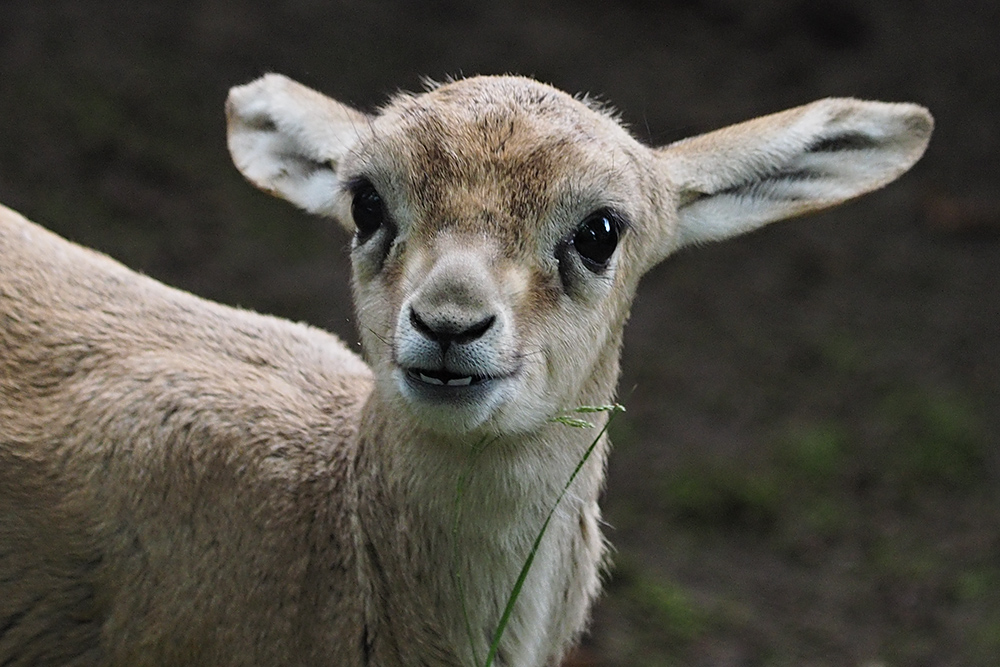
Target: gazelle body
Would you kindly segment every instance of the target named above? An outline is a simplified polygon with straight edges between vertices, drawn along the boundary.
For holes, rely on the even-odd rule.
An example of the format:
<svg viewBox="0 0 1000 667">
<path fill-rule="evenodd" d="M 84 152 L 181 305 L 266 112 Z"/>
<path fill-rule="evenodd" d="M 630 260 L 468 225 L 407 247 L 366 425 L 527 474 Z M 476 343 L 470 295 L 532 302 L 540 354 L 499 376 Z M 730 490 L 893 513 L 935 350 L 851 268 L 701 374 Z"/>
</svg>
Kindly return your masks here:
<svg viewBox="0 0 1000 667">
<path fill-rule="evenodd" d="M 0 663 L 15 665 L 482 665 L 512 587 L 542 524 L 595 433 L 552 421 L 577 406 L 608 404 L 614 396 L 623 326 L 641 274 L 680 246 L 730 236 L 779 219 L 833 205 L 894 180 L 920 157 L 930 136 L 932 119 L 921 107 L 830 99 L 661 148 L 644 147 L 604 111 L 540 83 L 517 77 L 477 77 L 398 97 L 375 116 L 360 113 L 275 74 L 232 90 L 227 108 L 233 159 L 250 181 L 314 213 L 331 217 L 352 233 L 353 288 L 367 365 L 334 337 L 309 327 L 214 304 L 148 279 L 0 208 Z M 493 664 L 513 666 L 555 665 L 585 627 L 604 556 L 597 503 L 609 448 L 602 438 L 553 515 Z"/>
</svg>

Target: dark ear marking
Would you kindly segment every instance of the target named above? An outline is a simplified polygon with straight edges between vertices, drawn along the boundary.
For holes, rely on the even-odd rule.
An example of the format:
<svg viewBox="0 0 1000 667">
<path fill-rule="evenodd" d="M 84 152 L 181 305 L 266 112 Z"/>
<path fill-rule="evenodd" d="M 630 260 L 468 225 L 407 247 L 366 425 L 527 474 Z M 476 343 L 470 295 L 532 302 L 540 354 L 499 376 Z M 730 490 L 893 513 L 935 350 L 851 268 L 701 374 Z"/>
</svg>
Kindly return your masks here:
<svg viewBox="0 0 1000 667">
<path fill-rule="evenodd" d="M 775 200 L 796 201 L 803 199 L 802 197 L 786 194 L 782 196 L 775 196 L 780 189 L 780 185 L 787 185 L 809 181 L 818 181 L 830 175 L 817 167 L 808 168 L 790 164 L 787 169 L 781 169 L 752 178 L 714 192 L 702 192 L 692 193 L 677 206 L 679 211 L 707 198 L 717 196 L 745 196 L 751 198 L 766 198 Z"/>
<path fill-rule="evenodd" d="M 835 152 L 863 150 L 868 150 L 878 148 L 881 144 L 877 139 L 869 135 L 857 132 L 845 133 L 820 139 L 807 148 L 808 153 Z"/>
<path fill-rule="evenodd" d="M 303 155 L 298 154 L 294 155 L 288 154 L 286 158 L 288 166 L 284 167 L 281 171 L 282 175 L 288 177 L 308 177 L 318 172 L 332 170 L 330 162 L 317 161 Z"/>
<path fill-rule="evenodd" d="M 785 190 L 779 186 L 808 181 L 818 181 L 831 175 L 817 166 L 805 167 L 792 163 L 785 167 L 762 173 L 757 176 L 714 192 L 700 192 L 691 194 L 678 205 L 679 211 L 707 197 L 720 195 L 758 197 L 765 197 L 776 200 L 797 201 L 803 198 L 785 193 L 783 196 L 774 196 L 780 191 Z M 855 151 L 874 150 L 884 145 L 877 138 L 862 132 L 845 132 L 826 137 L 819 138 L 805 149 L 805 154 L 835 153 Z"/>
<path fill-rule="evenodd" d="M 272 133 L 277 131 L 277 125 L 270 116 L 264 115 L 258 115 L 244 120 L 247 126 L 253 130 Z"/>
<path fill-rule="evenodd" d="M 722 190 L 714 194 L 738 194 L 742 192 L 751 192 L 757 189 L 781 182 L 788 183 L 820 180 L 829 174 L 819 169 L 791 166 L 790 168 L 763 175 L 757 179 L 748 180 Z"/>
</svg>

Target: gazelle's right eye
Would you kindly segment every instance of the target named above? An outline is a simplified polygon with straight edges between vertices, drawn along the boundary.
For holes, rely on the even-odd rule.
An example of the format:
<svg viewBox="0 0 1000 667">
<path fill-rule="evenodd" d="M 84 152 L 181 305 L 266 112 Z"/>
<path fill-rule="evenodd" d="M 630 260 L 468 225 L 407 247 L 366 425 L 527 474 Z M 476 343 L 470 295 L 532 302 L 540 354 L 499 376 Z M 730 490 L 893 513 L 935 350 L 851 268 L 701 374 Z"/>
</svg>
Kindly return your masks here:
<svg viewBox="0 0 1000 667">
<path fill-rule="evenodd" d="M 362 180 L 354 189 L 354 194 L 351 209 L 353 219 L 357 229 L 357 244 L 363 243 L 380 229 L 385 222 L 386 215 L 383 200 L 372 184 L 366 180 Z"/>
<path fill-rule="evenodd" d="M 608 209 L 601 209 L 592 213 L 581 223 L 572 239 L 572 244 L 580 256 L 585 267 L 593 273 L 601 273 L 606 269 L 614 252 L 617 247 L 624 224 L 619 216 Z"/>
</svg>

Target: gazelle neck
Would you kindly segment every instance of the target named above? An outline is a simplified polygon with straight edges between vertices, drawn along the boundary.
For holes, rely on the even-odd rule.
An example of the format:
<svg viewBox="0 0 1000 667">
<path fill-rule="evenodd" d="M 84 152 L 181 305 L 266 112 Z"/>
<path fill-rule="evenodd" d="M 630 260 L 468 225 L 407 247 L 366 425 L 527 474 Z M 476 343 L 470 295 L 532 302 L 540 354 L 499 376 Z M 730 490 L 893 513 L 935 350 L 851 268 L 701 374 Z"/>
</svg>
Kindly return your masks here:
<svg viewBox="0 0 1000 667">
<path fill-rule="evenodd" d="M 483 664 L 498 623 L 541 528 L 551 514 L 494 664 L 541 664 L 562 653 L 583 621 L 594 591 L 603 551 L 597 499 L 602 486 L 608 443 L 597 429 L 580 429 L 553 422 L 534 433 L 516 436 L 483 436 L 458 444 L 388 417 L 376 397 L 365 407 L 358 458 L 361 581 L 370 591 L 367 618 L 375 663 L 412 654 L 414 664 Z M 568 489 L 567 484 L 589 449 L 591 453 Z"/>
</svg>

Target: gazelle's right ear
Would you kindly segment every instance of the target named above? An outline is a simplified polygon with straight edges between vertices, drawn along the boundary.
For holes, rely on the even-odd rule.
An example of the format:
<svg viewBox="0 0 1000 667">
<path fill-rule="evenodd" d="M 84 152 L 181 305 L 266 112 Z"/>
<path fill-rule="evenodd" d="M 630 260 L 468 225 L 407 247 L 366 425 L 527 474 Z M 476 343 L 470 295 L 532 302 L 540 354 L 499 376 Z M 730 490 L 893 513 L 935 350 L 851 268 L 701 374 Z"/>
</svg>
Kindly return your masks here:
<svg viewBox="0 0 1000 667">
<path fill-rule="evenodd" d="M 232 88 L 227 99 L 228 145 L 233 161 L 244 176 L 260 189 L 285 199 L 313 214 L 332 215 L 338 186 L 336 176 L 337 165 L 369 130 L 369 116 L 278 74 L 268 74 L 248 84 Z"/>
<path fill-rule="evenodd" d="M 661 164 L 680 193 L 677 226 L 671 246 L 660 251 L 667 253 L 681 246 L 722 239 L 747 232 L 774 221 L 833 206 L 887 184 L 909 169 L 922 155 L 932 134 L 933 120 L 927 109 L 913 104 L 895 104 L 847 99 L 824 99 L 811 104 L 725 128 L 666 146 L 657 151 Z"/>
</svg>

